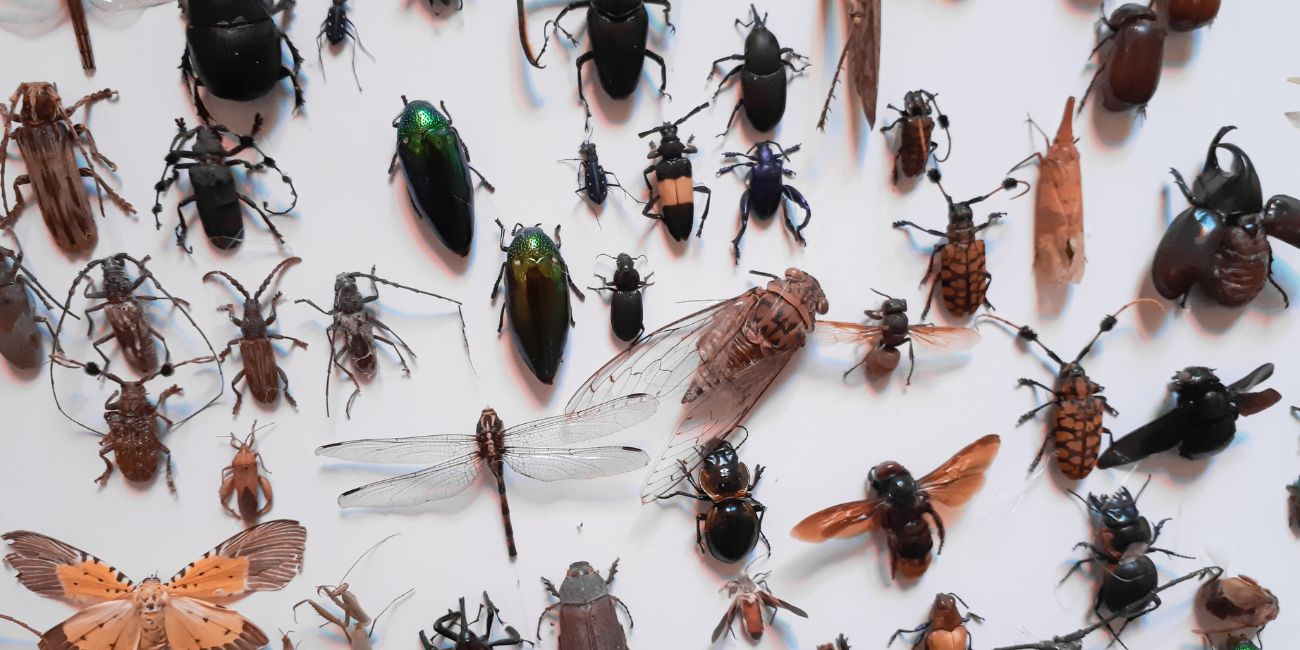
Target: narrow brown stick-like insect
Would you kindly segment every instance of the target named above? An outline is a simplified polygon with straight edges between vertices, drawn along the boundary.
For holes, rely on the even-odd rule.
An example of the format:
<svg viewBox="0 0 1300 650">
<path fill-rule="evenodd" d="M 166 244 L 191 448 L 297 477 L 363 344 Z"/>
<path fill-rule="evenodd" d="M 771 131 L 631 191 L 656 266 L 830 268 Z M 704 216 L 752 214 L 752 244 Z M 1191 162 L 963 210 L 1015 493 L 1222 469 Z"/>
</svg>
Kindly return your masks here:
<svg viewBox="0 0 1300 650">
<path fill-rule="evenodd" d="M 881 0 L 843 0 L 848 24 L 848 33 L 846 43 L 838 62 L 832 84 L 816 127 L 824 131 L 826 119 L 830 111 L 830 103 L 841 72 L 847 62 L 853 90 L 858 96 L 868 123 L 875 127 L 879 79 L 879 68 L 881 33 Z"/>
<path fill-rule="evenodd" d="M 1049 141 L 1046 154 L 1035 152 L 1011 169 L 1012 173 L 1036 158 L 1039 164 L 1039 179 L 1036 187 L 1034 233 L 1034 271 L 1040 282 L 1046 285 L 1059 287 L 1069 283 L 1081 283 L 1085 268 L 1083 213 L 1080 160 L 1072 129 L 1072 122 L 1075 97 L 1070 97 L 1067 101 L 1062 119 L 1054 140 Z"/>
<path fill-rule="evenodd" d="M 237 452 L 231 464 L 223 470 L 223 479 L 219 494 L 223 506 L 230 515 L 239 517 L 246 523 L 256 523 L 257 518 L 269 511 L 273 503 L 273 493 L 269 480 L 258 473 L 258 463 L 262 462 L 262 469 L 266 469 L 260 453 L 254 452 L 256 420 L 248 436 L 242 443 L 231 433 L 231 444 Z M 229 507 L 229 499 L 236 495 L 239 512 L 237 513 Z M 258 509 L 258 491 L 260 487 L 265 504 L 262 508 Z"/>
<path fill-rule="evenodd" d="M 258 289 L 251 297 L 240 283 L 223 271 L 211 271 L 204 276 L 204 281 L 218 275 L 227 279 L 245 299 L 242 320 L 235 317 L 236 305 L 228 304 L 217 309 L 227 313 L 232 323 L 241 329 L 241 336 L 230 341 L 218 358 L 224 360 L 234 345 L 238 344 L 244 366 L 231 381 L 231 387 L 237 398 L 232 412 L 238 415 L 242 402 L 242 391 L 237 385 L 241 379 L 245 379 L 251 395 L 262 404 L 272 404 L 279 394 L 279 384 L 283 380 L 285 397 L 291 406 L 298 406 L 288 389 L 288 379 L 283 369 L 278 367 L 271 339 L 286 340 L 307 349 L 308 343 L 295 338 L 269 332 L 268 327 L 276 321 L 276 303 L 283 293 L 277 292 L 270 301 L 271 313 L 269 319 L 262 316 L 260 298 L 278 272 L 290 264 L 300 262 L 302 258 L 292 257 L 283 261 L 273 269 Z"/>
<path fill-rule="evenodd" d="M 116 166 L 99 152 L 88 129 L 71 121 L 71 114 L 82 106 L 113 97 L 118 93 L 109 88 L 86 96 L 65 108 L 55 85 L 47 82 L 27 82 L 20 85 L 10 98 L 10 106 L 7 111 L 0 104 L 0 117 L 4 122 L 4 135 L 0 142 L 0 194 L 6 213 L 0 221 L 0 229 L 10 229 L 26 204 L 17 187 L 29 184 L 34 193 L 45 223 L 56 243 L 66 254 L 87 255 L 94 249 L 98 239 L 90 199 L 79 178 L 92 178 L 95 182 L 102 216 L 104 193 L 127 213 L 135 214 L 134 208 L 111 189 L 93 168 L 93 160 L 116 172 Z M 21 125 L 12 132 L 29 172 L 14 179 L 16 201 L 13 211 L 9 210 L 4 184 L 8 146 L 13 122 Z M 77 153 L 86 161 L 87 167 L 78 167 Z"/>
</svg>

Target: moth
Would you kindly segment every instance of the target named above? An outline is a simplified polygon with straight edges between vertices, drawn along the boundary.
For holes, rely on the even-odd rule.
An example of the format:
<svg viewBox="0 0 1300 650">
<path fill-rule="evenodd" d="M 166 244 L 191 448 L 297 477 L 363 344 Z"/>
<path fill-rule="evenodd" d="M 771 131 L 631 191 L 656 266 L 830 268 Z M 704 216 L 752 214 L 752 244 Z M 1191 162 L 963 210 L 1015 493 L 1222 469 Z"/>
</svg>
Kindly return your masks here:
<svg viewBox="0 0 1300 650">
<path fill-rule="evenodd" d="M 1011 170 L 1015 171 L 1036 158 L 1039 164 L 1039 179 L 1036 190 L 1034 233 L 1034 271 L 1040 282 L 1050 286 L 1063 286 L 1068 283 L 1080 284 L 1085 268 L 1083 213 L 1080 158 L 1072 131 L 1072 121 L 1075 98 L 1070 96 L 1054 140 L 1049 141 L 1046 154 L 1035 152 Z"/>
<path fill-rule="evenodd" d="M 99 559 L 58 540 L 30 531 L 13 531 L 0 537 L 12 545 L 4 561 L 18 571 L 17 579 L 31 591 L 47 597 L 62 598 L 82 607 L 81 611 L 41 635 L 40 650 L 134 650 L 138 648 L 167 648 L 171 650 L 258 650 L 270 641 L 262 630 L 235 611 L 208 601 L 260 591 L 281 590 L 301 569 L 307 530 L 295 520 L 277 520 L 254 526 L 226 540 L 164 583 L 152 576 L 137 584 Z"/>
</svg>

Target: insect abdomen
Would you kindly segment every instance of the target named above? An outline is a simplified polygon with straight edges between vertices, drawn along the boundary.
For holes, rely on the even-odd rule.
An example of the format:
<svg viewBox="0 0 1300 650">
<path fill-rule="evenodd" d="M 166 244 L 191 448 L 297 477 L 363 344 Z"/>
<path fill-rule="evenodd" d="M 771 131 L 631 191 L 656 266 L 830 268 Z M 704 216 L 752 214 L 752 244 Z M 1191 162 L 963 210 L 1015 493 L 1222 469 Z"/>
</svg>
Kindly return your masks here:
<svg viewBox="0 0 1300 650">
<path fill-rule="evenodd" d="M 97 243 L 97 232 L 90 200 L 81 179 L 74 152 L 79 145 L 64 124 L 38 124 L 18 128 L 13 134 L 28 169 L 36 199 L 47 227 L 60 248 L 67 253 L 86 254 L 92 251 Z"/>
<path fill-rule="evenodd" d="M 976 310 L 984 301 L 989 282 L 989 276 L 985 269 L 985 243 L 981 240 L 974 240 L 967 243 L 959 243 L 951 242 L 945 246 L 941 255 L 940 282 L 941 295 L 946 309 L 955 317 L 961 317 Z"/>
<path fill-rule="evenodd" d="M 910 120 L 905 123 L 902 130 L 898 159 L 900 171 L 909 178 L 918 176 L 925 171 L 930 153 L 930 145 L 933 128 L 933 120 L 928 117 Z"/>
<path fill-rule="evenodd" d="M 1096 465 L 1100 448 L 1103 413 L 1102 399 L 1092 395 L 1081 398 L 1066 398 L 1056 410 L 1052 432 L 1054 440 L 1055 454 L 1061 474 L 1072 480 L 1080 480 L 1086 477 Z"/>
<path fill-rule="evenodd" d="M 1241 228 L 1233 228 L 1229 232 L 1223 247 L 1213 258 L 1212 279 L 1207 284 L 1208 293 L 1218 302 L 1227 307 L 1239 307 L 1251 302 L 1262 290 L 1268 278 L 1271 255 L 1271 249 L 1262 228 L 1253 237 Z"/>
<path fill-rule="evenodd" d="M 156 422 L 151 414 L 146 417 L 130 416 L 122 418 L 119 426 L 113 426 L 111 432 L 114 456 L 124 476 L 129 480 L 137 482 L 147 482 L 156 474 L 160 449 Z"/>
</svg>

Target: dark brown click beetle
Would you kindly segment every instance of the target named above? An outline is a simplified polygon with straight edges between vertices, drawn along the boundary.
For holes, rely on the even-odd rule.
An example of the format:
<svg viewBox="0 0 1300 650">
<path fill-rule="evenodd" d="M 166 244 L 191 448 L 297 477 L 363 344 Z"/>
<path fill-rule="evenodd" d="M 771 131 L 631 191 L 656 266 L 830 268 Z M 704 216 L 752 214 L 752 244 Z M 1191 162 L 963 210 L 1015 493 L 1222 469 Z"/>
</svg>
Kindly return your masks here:
<svg viewBox="0 0 1300 650">
<path fill-rule="evenodd" d="M 552 609 L 559 608 L 559 650 L 627 650 L 625 633 L 617 618 L 615 604 L 622 605 L 629 618 L 629 627 L 633 626 L 631 614 L 624 603 L 607 590 L 615 575 L 618 562 L 617 558 L 610 568 L 607 578 L 603 578 L 588 562 L 580 561 L 571 564 L 559 590 L 546 578 L 541 579 L 548 592 L 561 601 L 547 607 L 539 618 L 537 636 L 541 637 L 541 623 Z"/>
<path fill-rule="evenodd" d="M 1093 54 L 1113 40 L 1112 48 L 1103 53 L 1098 70 L 1079 104 L 1080 113 L 1094 87 L 1099 87 L 1104 108 L 1110 111 L 1117 112 L 1137 107 L 1141 111 L 1156 92 L 1160 79 L 1164 48 L 1165 30 L 1156 24 L 1157 14 L 1153 9 L 1137 3 L 1126 3 L 1113 12 L 1108 20 L 1103 13 L 1101 22 L 1111 31 L 1094 47 Z M 1101 6 L 1104 13 L 1104 2 Z"/>
<path fill-rule="evenodd" d="M 50 302 L 58 302 L 36 279 L 29 270 L 22 265 L 23 254 L 0 246 L 0 353 L 14 368 L 27 370 L 39 367 L 42 360 L 38 323 L 43 323 L 53 338 L 54 328 L 44 316 L 37 315 L 28 293 L 28 288 L 51 313 L 54 309 Z"/>
</svg>

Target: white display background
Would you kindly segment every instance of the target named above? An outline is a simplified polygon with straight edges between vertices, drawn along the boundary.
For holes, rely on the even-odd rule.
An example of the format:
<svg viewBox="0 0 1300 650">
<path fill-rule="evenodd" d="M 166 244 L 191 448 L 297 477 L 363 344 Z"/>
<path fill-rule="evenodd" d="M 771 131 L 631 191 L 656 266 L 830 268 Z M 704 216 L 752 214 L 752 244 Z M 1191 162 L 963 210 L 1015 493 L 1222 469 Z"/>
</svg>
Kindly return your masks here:
<svg viewBox="0 0 1300 650">
<path fill-rule="evenodd" d="M 696 550 L 693 504 L 640 505 L 636 497 L 641 475 L 547 485 L 506 473 L 520 557 L 507 561 L 495 486 L 486 481 L 448 501 L 392 511 L 339 511 L 338 493 L 408 468 L 359 467 L 312 455 L 318 445 L 359 438 L 472 432 L 479 410 L 491 404 L 509 426 L 559 413 L 573 390 L 621 347 L 609 331 L 607 305 L 594 295 L 575 305 L 576 327 L 554 388 L 537 384 L 496 324 L 499 306 L 487 300 L 502 260 L 493 219 L 563 228 L 563 252 L 579 285 L 587 286 L 598 253 L 647 255 L 656 284 L 646 292 L 646 325 L 652 329 L 755 285 L 750 268 L 778 273 L 794 265 L 819 278 L 837 320 L 857 320 L 880 301 L 869 287 L 909 299 L 915 319 L 925 298 L 917 288 L 934 239 L 890 229 L 895 219 L 943 229 L 945 201 L 926 181 L 900 191 L 889 180 L 892 156 L 841 85 L 825 134 L 813 128 L 845 36 L 840 2 L 762 2 L 780 42 L 811 57 L 813 66 L 790 84 L 788 112 L 773 138 L 803 147 L 789 165 L 814 212 L 801 249 L 776 221 L 750 223 L 739 268 L 731 260 L 742 182 L 713 176 L 726 150 L 745 150 L 759 136 L 745 125 L 717 140 L 738 91 L 684 125 L 682 135 L 697 134 L 696 178 L 714 189 L 704 237 L 680 246 L 620 193 L 595 211 L 576 195 L 574 156 L 584 136 L 572 62 L 587 48 L 550 45 L 542 71 L 522 59 L 510 1 L 468 0 L 461 12 L 425 4 L 357 1 L 350 14 L 375 60 L 357 57 L 362 93 L 351 79 L 347 50 L 327 52 L 321 71 L 313 43 L 329 2 L 302 0 L 286 30 L 304 53 L 307 106 L 294 116 L 288 84 L 249 106 L 209 99 L 218 120 L 245 133 L 256 110 L 268 119 L 260 144 L 292 176 L 302 197 L 292 218 L 277 218 L 289 244 L 284 250 L 253 220 L 244 246 L 231 256 L 211 249 L 194 222 L 192 256 L 173 244 L 175 209 L 189 183 L 163 197 L 164 229 L 156 231 L 148 210 L 177 117 L 195 121 L 178 69 L 185 25 L 172 4 L 90 25 L 99 71 L 84 77 L 67 22 L 40 34 L 0 34 L 0 91 L 29 80 L 55 81 L 67 102 L 108 86 L 121 98 L 94 106 L 86 122 L 120 171 L 113 183 L 140 212 L 134 219 L 111 207 L 94 254 L 153 255 L 152 268 L 217 344 L 238 334 L 216 307 L 233 300 L 226 287 L 200 280 L 212 268 L 228 271 L 251 289 L 290 251 L 305 260 L 286 272 L 278 331 L 311 344 L 280 359 L 300 406 L 246 404 L 233 420 L 231 394 L 163 440 L 172 449 L 178 489 L 128 484 L 118 472 L 100 489 L 96 439 L 58 415 L 46 374 L 4 377 L 0 530 L 37 530 L 95 554 L 135 578 L 166 577 L 241 528 L 218 505 L 220 474 L 233 456 L 226 435 L 274 422 L 258 439 L 277 497 L 269 517 L 299 519 L 310 531 L 304 573 L 281 592 L 254 594 L 235 606 L 272 636 L 281 628 L 309 648 L 344 647 L 342 636 L 293 604 L 338 579 L 362 551 L 398 532 L 347 579 L 371 614 L 411 587 L 375 629 L 377 647 L 418 649 L 416 634 L 465 595 L 471 608 L 486 588 L 511 624 L 529 637 L 548 598 L 538 578 L 561 579 L 570 561 L 587 560 L 602 570 L 622 558 L 613 591 L 633 609 L 633 648 L 702 647 L 730 602 L 717 590 L 741 568 L 720 565 Z M 957 592 L 988 621 L 971 629 L 980 649 L 1041 639 L 1085 626 L 1094 583 L 1079 577 L 1057 584 L 1092 533 L 1085 508 L 1065 491 L 1108 492 L 1153 478 L 1139 505 L 1152 521 L 1172 517 L 1159 544 L 1198 559 L 1155 559 L 1165 579 L 1211 563 L 1258 578 L 1281 598 L 1284 613 L 1265 635 L 1284 646 L 1296 635 L 1295 538 L 1286 526 L 1286 485 L 1300 472 L 1299 425 L 1286 409 L 1300 387 L 1293 352 L 1297 313 L 1270 287 L 1244 310 L 1225 310 L 1194 297 L 1189 310 L 1130 309 L 1086 363 L 1120 413 L 1106 424 L 1123 435 L 1169 408 L 1166 380 L 1185 365 L 1211 365 L 1228 382 L 1271 360 L 1283 404 L 1241 422 L 1237 441 L 1219 456 L 1195 464 L 1167 455 L 1070 484 L 1051 471 L 1025 475 L 1044 434 L 1042 421 L 1015 428 L 1016 417 L 1040 402 L 1015 379 L 1054 375 L 999 326 L 982 326 L 983 341 L 967 355 L 919 358 L 912 386 L 840 378 L 858 352 L 813 346 L 797 356 L 749 421 L 743 460 L 769 468 L 758 490 L 774 552 L 752 570 L 770 571 L 774 594 L 807 610 L 807 621 L 782 612 L 761 645 L 809 649 L 845 632 L 855 648 L 880 647 L 894 629 L 923 623 L 935 592 Z M 1300 192 L 1299 132 L 1282 113 L 1299 107 L 1295 2 L 1227 2 L 1212 28 L 1169 38 L 1161 85 L 1144 118 L 1086 110 L 1076 123 L 1084 182 L 1089 269 L 1059 316 L 1038 313 L 1031 267 L 1033 198 L 988 200 L 976 211 L 1009 213 L 985 234 L 996 314 L 1032 324 L 1059 353 L 1072 356 L 1092 335 L 1101 317 L 1136 297 L 1152 297 L 1149 263 L 1167 221 L 1187 206 L 1166 172 L 1172 166 L 1191 179 L 1220 125 L 1253 157 L 1267 194 Z M 1025 123 L 1026 112 L 1054 134 L 1065 99 L 1088 86 L 1096 1 L 884 1 L 880 118 L 912 88 L 934 90 L 952 121 L 954 152 L 943 168 L 947 189 L 962 200 L 993 188 L 1011 165 L 1044 145 Z M 891 458 L 923 475 L 975 438 L 1000 433 L 1003 447 L 983 489 L 961 511 L 944 510 L 948 542 L 923 578 L 912 585 L 889 580 L 883 535 L 810 546 L 788 537 L 792 525 L 822 507 L 863 497 L 868 469 Z M 630 102 L 610 101 L 586 69 L 601 162 L 639 197 L 648 144 L 635 133 L 682 115 L 713 92 L 703 81 L 710 61 L 742 50 L 748 1 L 676 2 L 668 35 L 654 8 L 650 47 L 667 58 L 672 102 L 659 99 L 654 65 Z M 477 192 L 477 234 L 468 260 L 451 255 L 410 209 L 401 175 L 387 176 L 400 97 L 446 101 L 476 166 L 499 189 Z M 383 287 L 377 313 L 421 355 L 407 378 L 388 354 L 347 420 L 341 413 L 352 385 L 332 378 L 331 419 L 323 404 L 326 318 L 290 298 L 329 303 L 334 274 L 374 265 L 384 277 L 463 300 L 475 372 L 466 361 L 456 320 L 439 301 Z M 1189 584 L 1161 594 L 1166 605 L 1124 634 L 1132 648 L 1195 648 Z M 57 252 L 33 205 L 14 230 L 40 280 L 61 296 L 82 263 Z M 0 582 L 0 610 L 46 630 L 75 610 L 22 588 L 11 574 Z M 111 390 L 56 367 L 61 398 L 85 421 L 102 427 L 102 404 Z M 679 412 L 667 404 L 651 421 L 605 442 L 660 450 Z M 187 395 L 168 406 L 187 413 L 216 388 L 211 372 L 177 373 Z M 1300 253 L 1276 241 L 1276 280 L 1300 300 Z M 530 3 L 534 47 L 562 2 Z M 283 206 L 283 186 L 270 174 L 257 181 L 258 193 Z M 88 359 L 82 322 L 67 330 L 69 353 Z M 11 625 L 2 634 L 5 647 L 34 646 L 31 636 Z M 179 357 L 193 338 L 167 320 Z M 8 182 L 24 168 L 12 146 Z M 548 623 L 540 646 L 557 647 Z"/>
</svg>

